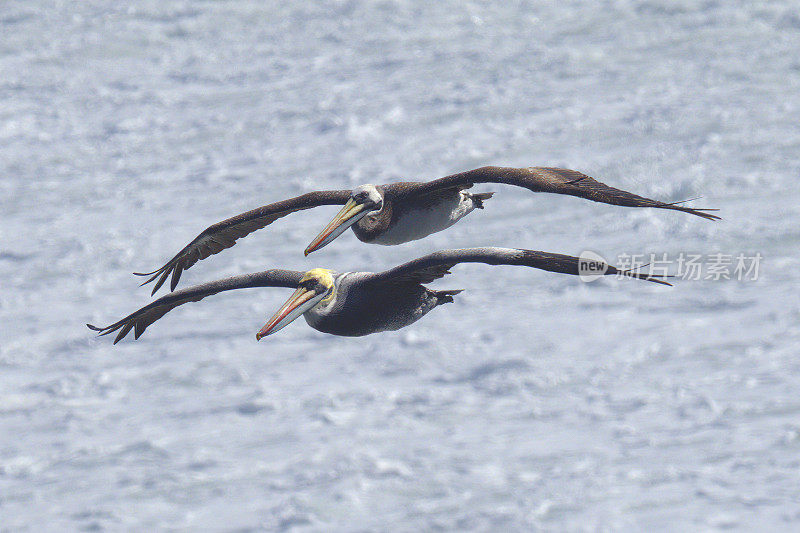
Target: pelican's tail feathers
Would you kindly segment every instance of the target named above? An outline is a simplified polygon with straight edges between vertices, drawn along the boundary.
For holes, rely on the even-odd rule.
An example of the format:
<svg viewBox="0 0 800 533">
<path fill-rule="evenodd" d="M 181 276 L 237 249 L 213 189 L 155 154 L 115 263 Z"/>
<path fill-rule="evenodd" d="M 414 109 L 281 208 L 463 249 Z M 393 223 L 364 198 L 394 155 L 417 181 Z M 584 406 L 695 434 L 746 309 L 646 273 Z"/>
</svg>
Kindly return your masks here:
<svg viewBox="0 0 800 533">
<path fill-rule="evenodd" d="M 453 296 L 462 292 L 463 292 L 463 288 L 458 290 L 449 290 L 433 291 L 437 299 L 437 305 L 441 305 L 447 303 L 451 303 L 454 301 Z"/>
<path fill-rule="evenodd" d="M 474 204 L 476 208 L 480 209 L 484 208 L 483 202 L 491 198 L 494 194 L 494 192 L 488 192 L 484 193 L 468 193 Z"/>
</svg>

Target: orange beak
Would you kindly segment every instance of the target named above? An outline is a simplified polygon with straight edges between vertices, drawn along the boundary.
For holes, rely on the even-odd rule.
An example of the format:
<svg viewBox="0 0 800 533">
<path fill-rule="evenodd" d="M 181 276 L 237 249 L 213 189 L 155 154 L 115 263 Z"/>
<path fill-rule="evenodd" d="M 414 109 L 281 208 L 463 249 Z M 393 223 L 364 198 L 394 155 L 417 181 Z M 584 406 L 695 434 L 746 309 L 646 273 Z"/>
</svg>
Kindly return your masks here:
<svg viewBox="0 0 800 533">
<path fill-rule="evenodd" d="M 257 341 L 266 336 L 276 332 L 290 323 L 317 303 L 312 299 L 318 294 L 312 291 L 300 286 L 275 314 L 261 329 L 256 335 Z"/>
<path fill-rule="evenodd" d="M 355 200 L 350 199 L 335 217 L 309 245 L 304 252 L 306 256 L 330 243 L 350 226 L 355 223 L 367 213 L 367 204 L 358 204 Z"/>
</svg>

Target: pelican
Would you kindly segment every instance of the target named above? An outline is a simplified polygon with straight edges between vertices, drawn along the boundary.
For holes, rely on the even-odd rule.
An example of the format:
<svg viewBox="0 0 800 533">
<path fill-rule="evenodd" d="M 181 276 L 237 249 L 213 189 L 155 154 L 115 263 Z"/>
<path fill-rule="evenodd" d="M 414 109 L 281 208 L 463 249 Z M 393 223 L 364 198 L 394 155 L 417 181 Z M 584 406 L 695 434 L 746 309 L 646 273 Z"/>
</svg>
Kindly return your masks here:
<svg viewBox="0 0 800 533">
<path fill-rule="evenodd" d="M 602 203 L 630 207 L 648 207 L 681 211 L 713 221 L 720 218 L 707 212 L 716 210 L 691 208 L 676 205 L 684 202 L 665 203 L 611 187 L 577 171 L 559 168 L 539 167 L 517 168 L 488 166 L 425 182 L 399 182 L 383 185 L 361 185 L 352 190 L 331 190 L 310 192 L 296 197 L 260 207 L 225 220 L 208 227 L 160 268 L 151 272 L 134 274 L 140 276 L 150 276 L 142 285 L 156 281 L 151 294 L 155 294 L 171 274 L 170 290 L 175 290 L 182 273 L 197 262 L 234 245 L 235 241 L 291 213 L 325 205 L 345 205 L 305 250 L 306 255 L 327 245 L 350 227 L 360 241 L 373 244 L 394 245 L 420 239 L 451 226 L 476 209 L 480 209 L 494 193 L 471 193 L 466 190 L 478 183 L 496 183 L 522 187 L 534 192 L 545 192 L 575 196 Z"/>
<path fill-rule="evenodd" d="M 514 265 L 579 276 L 579 257 L 530 250 L 489 247 L 445 250 L 430 254 L 382 272 L 338 272 L 318 267 L 307 272 L 275 269 L 252 274 L 236 276 L 179 290 L 163 296 L 119 321 L 103 328 L 87 324 L 89 328 L 103 336 L 119 330 L 113 344 L 120 341 L 133 329 L 136 340 L 154 322 L 176 307 L 188 302 L 194 302 L 223 291 L 259 287 L 283 287 L 297 289 L 291 296 L 256 334 L 257 340 L 277 332 L 302 315 L 310 326 L 318 331 L 341 336 L 361 336 L 384 331 L 397 330 L 415 322 L 439 305 L 451 302 L 461 290 L 435 290 L 422 285 L 445 276 L 458 263 L 482 263 L 490 265 Z M 666 285 L 671 285 L 657 277 L 605 265 L 604 275 L 618 274 Z"/>
</svg>

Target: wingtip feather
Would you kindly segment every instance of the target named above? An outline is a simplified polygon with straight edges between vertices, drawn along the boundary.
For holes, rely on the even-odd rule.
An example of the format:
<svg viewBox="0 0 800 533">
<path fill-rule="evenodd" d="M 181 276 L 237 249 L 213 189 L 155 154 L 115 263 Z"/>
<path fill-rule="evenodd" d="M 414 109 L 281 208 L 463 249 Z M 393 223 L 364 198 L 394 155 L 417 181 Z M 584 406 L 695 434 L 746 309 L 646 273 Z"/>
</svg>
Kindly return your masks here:
<svg viewBox="0 0 800 533">
<path fill-rule="evenodd" d="M 172 275 L 170 282 L 170 291 L 173 292 L 177 286 L 181 276 L 182 272 L 181 265 L 177 265 L 173 270 Z"/>
<path fill-rule="evenodd" d="M 722 217 L 712 214 L 708 213 L 708 211 L 719 211 L 719 209 L 712 209 L 708 208 L 702 209 L 694 209 L 686 208 L 681 210 L 699 217 L 712 221 L 722 220 Z"/>
<path fill-rule="evenodd" d="M 151 293 L 152 297 L 161 287 L 165 282 L 168 277 L 171 273 L 170 269 L 165 269 L 156 283 Z"/>
<path fill-rule="evenodd" d="M 133 272 L 132 274 L 136 276 L 147 276 L 155 274 L 159 269 L 153 271 L 145 273 L 141 272 Z"/>
<path fill-rule="evenodd" d="M 713 208 L 696 208 L 686 207 L 679 205 L 702 198 L 702 196 L 695 197 L 684 200 L 668 203 L 663 206 L 669 209 L 673 209 L 688 213 L 712 221 L 717 220 L 721 220 L 721 217 L 708 213 L 710 211 L 719 211 L 719 209 Z"/>
</svg>

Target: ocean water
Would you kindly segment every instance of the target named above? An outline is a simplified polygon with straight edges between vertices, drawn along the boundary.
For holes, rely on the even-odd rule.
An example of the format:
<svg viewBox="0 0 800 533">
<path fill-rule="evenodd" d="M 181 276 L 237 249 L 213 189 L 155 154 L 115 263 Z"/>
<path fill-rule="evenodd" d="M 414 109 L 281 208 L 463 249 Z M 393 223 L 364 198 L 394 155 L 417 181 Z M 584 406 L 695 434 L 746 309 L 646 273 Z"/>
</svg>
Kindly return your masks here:
<svg viewBox="0 0 800 533">
<path fill-rule="evenodd" d="M 303 3 L 244 1 L 51 2 L 14 0 L 0 4 L 0 531 L 265 531 L 796 530 L 800 527 L 800 306 L 797 295 L 800 228 L 800 13 L 797 2 L 696 1 L 500 2 L 323 1 Z M 463 265 L 433 287 L 467 289 L 457 299 L 404 330 L 354 339 L 316 333 L 301 320 L 257 344 L 253 335 L 289 294 L 281 289 L 246 290 L 215 296 L 170 312 L 137 341 L 96 338 L 83 323 L 108 324 L 151 301 L 130 272 L 157 268 L 209 224 L 254 207 L 311 190 L 434 177 L 484 165 L 573 167 L 620 188 L 672 202 L 702 195 L 693 205 L 722 209 L 716 224 L 680 213 L 622 208 L 501 187 L 483 210 L 429 239 L 394 247 L 365 246 L 350 233 L 306 259 L 301 252 L 337 209 L 330 206 L 288 216 L 183 274 L 183 286 L 265 268 L 380 270 L 441 248 L 495 245 L 577 254 L 589 249 L 612 261 L 630 254 L 762 254 L 757 279 L 676 279 L 674 288 L 614 278 L 586 284 L 573 277 L 520 268 Z"/>
</svg>

